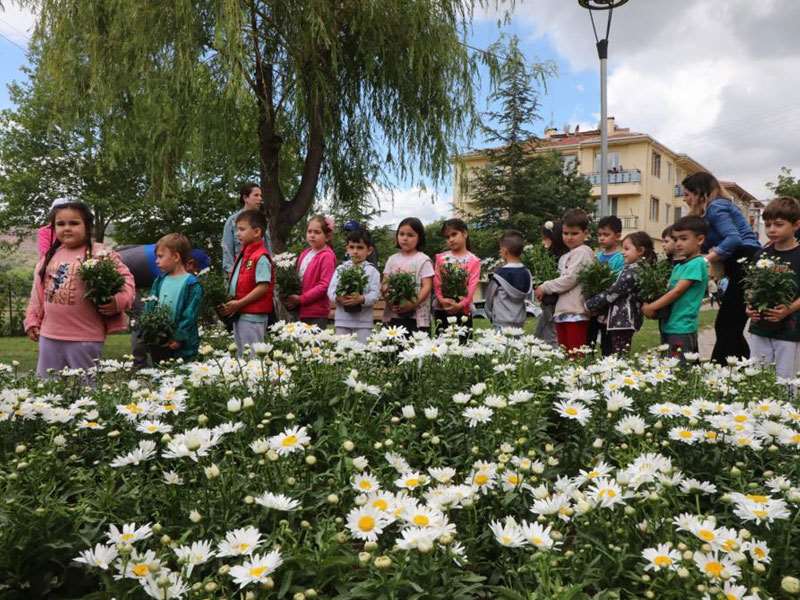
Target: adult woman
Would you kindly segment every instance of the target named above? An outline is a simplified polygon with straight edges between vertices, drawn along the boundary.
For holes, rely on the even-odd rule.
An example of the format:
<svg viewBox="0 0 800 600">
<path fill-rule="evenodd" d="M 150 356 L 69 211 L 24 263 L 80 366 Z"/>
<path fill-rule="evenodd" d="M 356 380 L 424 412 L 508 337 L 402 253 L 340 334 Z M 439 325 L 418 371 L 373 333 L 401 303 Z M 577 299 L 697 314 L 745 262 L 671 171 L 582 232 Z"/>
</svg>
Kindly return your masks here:
<svg viewBox="0 0 800 600">
<path fill-rule="evenodd" d="M 246 183 L 239 191 L 240 209 L 226 219 L 224 227 L 222 240 L 223 260 L 223 270 L 227 276 L 232 269 L 236 258 L 241 250 L 241 246 L 236 235 L 236 219 L 241 212 L 245 210 L 260 210 L 262 203 L 262 190 L 256 183 Z M 265 244 L 270 254 L 272 254 L 272 248 L 269 228 L 266 229 L 264 236 Z"/>
<path fill-rule="evenodd" d="M 742 282 L 744 271 L 739 259 L 750 259 L 760 247 L 758 239 L 741 211 L 724 195 L 717 179 L 707 172 L 699 172 L 685 178 L 682 183 L 685 190 L 685 200 L 689 207 L 691 214 L 703 217 L 708 226 L 708 234 L 702 247 L 710 264 L 721 263 L 729 283 L 725 292 L 721 296 L 720 307 L 715 323 L 716 340 L 711 359 L 724 365 L 728 356 L 748 358 L 749 348 L 743 334 L 747 320 Z"/>
</svg>

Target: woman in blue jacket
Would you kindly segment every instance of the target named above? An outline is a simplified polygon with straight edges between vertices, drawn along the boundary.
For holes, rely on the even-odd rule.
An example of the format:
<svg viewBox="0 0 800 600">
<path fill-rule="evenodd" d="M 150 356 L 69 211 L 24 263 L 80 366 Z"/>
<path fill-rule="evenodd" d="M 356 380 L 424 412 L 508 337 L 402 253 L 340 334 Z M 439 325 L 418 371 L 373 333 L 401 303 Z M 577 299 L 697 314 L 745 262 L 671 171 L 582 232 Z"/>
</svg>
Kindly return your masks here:
<svg viewBox="0 0 800 600">
<path fill-rule="evenodd" d="M 682 183 L 685 190 L 685 200 L 689 207 L 691 214 L 703 217 L 708 226 L 708 234 L 703 245 L 708 263 L 722 263 L 725 275 L 728 279 L 728 286 L 721 298 L 720 307 L 715 323 L 716 340 L 711 359 L 724 365 L 728 356 L 749 358 L 749 347 L 743 334 L 747 320 L 742 282 L 745 267 L 737 261 L 743 258 L 750 259 L 761 246 L 756 235 L 741 210 L 729 199 L 723 195 L 722 188 L 716 178 L 709 173 L 699 172 L 685 178 Z"/>
</svg>

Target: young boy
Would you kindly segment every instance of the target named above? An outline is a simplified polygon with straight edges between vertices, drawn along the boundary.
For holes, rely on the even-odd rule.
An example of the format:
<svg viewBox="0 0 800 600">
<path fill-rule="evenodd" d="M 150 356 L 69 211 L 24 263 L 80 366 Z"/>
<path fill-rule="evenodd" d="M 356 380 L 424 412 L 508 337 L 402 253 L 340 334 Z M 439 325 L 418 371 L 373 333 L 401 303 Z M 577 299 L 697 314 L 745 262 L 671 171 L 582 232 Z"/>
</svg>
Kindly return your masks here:
<svg viewBox="0 0 800 600">
<path fill-rule="evenodd" d="M 588 343 L 589 315 L 585 308 L 581 287 L 578 282 L 578 273 L 595 259 L 594 253 L 585 243 L 589 235 L 589 217 L 583 210 L 573 209 L 566 212 L 562 222 L 562 239 L 569 251 L 560 258 L 558 264 L 560 277 L 543 283 L 535 291 L 536 298 L 540 301 L 547 294 L 558 294 L 558 300 L 555 307 L 554 316 L 558 341 L 568 351 L 574 351 Z"/>
<path fill-rule="evenodd" d="M 675 254 L 683 260 L 674 266 L 668 285 L 669 291 L 657 300 L 643 306 L 643 313 L 649 318 L 655 318 L 658 310 L 670 306 L 670 313 L 662 327 L 662 343 L 668 344 L 670 352 L 683 360 L 684 353 L 698 353 L 698 330 L 699 312 L 708 286 L 708 267 L 705 258 L 699 255 L 707 230 L 707 225 L 701 217 L 687 216 L 674 223 L 672 235 L 675 245 Z"/>
<path fill-rule="evenodd" d="M 245 346 L 263 342 L 269 318 L 273 311 L 273 300 L 274 280 L 272 276 L 272 262 L 263 240 L 267 226 L 265 216 L 259 210 L 245 210 L 239 214 L 235 221 L 237 233 L 242 249 L 233 266 L 229 282 L 229 292 L 233 299 L 222 305 L 219 312 L 224 316 L 236 316 L 233 329 L 238 352 L 238 356 L 242 356 Z"/>
<path fill-rule="evenodd" d="M 508 230 L 503 233 L 499 241 L 499 250 L 500 256 L 505 263 L 490 276 L 485 295 L 485 311 L 489 319 L 495 328 L 499 330 L 507 327 L 524 328 L 527 315 L 525 300 L 531 295 L 532 278 L 530 273 L 520 260 L 524 247 L 524 238 L 520 232 L 513 230 Z"/>
<path fill-rule="evenodd" d="M 676 261 L 674 240 L 672 236 L 674 227 L 673 225 L 668 225 L 662 232 L 661 239 L 662 237 L 662 248 L 667 260 L 671 261 L 674 265 Z"/>
<path fill-rule="evenodd" d="M 162 273 L 153 283 L 149 290 L 152 298 L 144 304 L 143 314 L 150 313 L 160 306 L 165 306 L 169 308 L 175 327 L 172 339 L 162 346 L 148 346 L 147 350 L 155 366 L 164 360 L 180 358 L 187 360 L 196 356 L 199 345 L 197 318 L 203 294 L 203 289 L 197 278 L 186 270 L 185 263 L 190 260 L 192 248 L 188 239 L 181 234 L 173 233 L 162 237 L 155 246 L 156 262 Z"/>
<path fill-rule="evenodd" d="M 608 216 L 600 219 L 598 223 L 598 244 L 599 248 L 596 254 L 597 261 L 608 265 L 615 276 L 621 272 L 624 266 L 624 259 L 621 249 L 621 243 L 622 221 L 616 216 Z M 610 339 L 608 335 L 604 316 L 591 318 L 589 326 L 588 339 L 590 345 L 594 346 L 599 333 L 601 342 L 601 348 L 603 356 L 609 356 L 612 352 Z"/>
<path fill-rule="evenodd" d="M 752 358 L 767 364 L 775 364 L 777 376 L 789 379 L 797 377 L 797 361 L 800 356 L 800 320 L 797 315 L 800 308 L 800 294 L 789 306 L 783 305 L 767 310 L 761 314 L 748 306 L 747 313 L 751 321 L 749 330 L 751 334 L 750 347 Z M 778 197 L 770 202 L 763 213 L 767 236 L 771 244 L 757 253 L 753 260 L 764 258 L 778 259 L 791 267 L 800 286 L 800 245 L 795 237 L 795 233 L 800 227 L 800 202 L 790 197 Z"/>
<path fill-rule="evenodd" d="M 355 333 L 359 342 L 366 343 L 369 337 L 373 324 L 373 306 L 380 295 L 380 273 L 372 263 L 368 261 L 368 257 L 373 253 L 374 247 L 370 234 L 367 230 L 359 228 L 348 232 L 346 250 L 349 260 L 337 267 L 328 288 L 328 296 L 331 302 L 335 302 L 336 306 L 335 319 L 335 330 L 337 335 L 350 335 Z M 336 293 L 342 271 L 353 267 L 361 267 L 369 279 L 364 293 L 338 297 Z"/>
</svg>

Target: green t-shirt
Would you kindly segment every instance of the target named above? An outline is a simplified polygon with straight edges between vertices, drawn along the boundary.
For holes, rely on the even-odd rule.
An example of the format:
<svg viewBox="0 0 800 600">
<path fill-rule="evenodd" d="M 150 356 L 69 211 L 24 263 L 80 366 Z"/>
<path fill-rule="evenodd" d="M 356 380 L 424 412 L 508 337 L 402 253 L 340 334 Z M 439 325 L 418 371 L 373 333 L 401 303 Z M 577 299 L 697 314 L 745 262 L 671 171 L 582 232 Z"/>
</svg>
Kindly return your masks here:
<svg viewBox="0 0 800 600">
<path fill-rule="evenodd" d="M 159 293 L 158 304 L 162 306 L 169 306 L 173 320 L 175 320 L 177 315 L 177 303 L 183 286 L 191 274 L 186 273 L 181 275 L 173 275 L 165 277 L 162 282 Z"/>
<path fill-rule="evenodd" d="M 255 279 L 256 283 L 269 283 L 271 280 L 271 267 L 269 259 L 265 256 L 261 256 L 256 263 Z M 229 289 L 229 293 L 231 297 L 235 296 L 239 275 L 241 265 L 243 261 L 238 261 L 235 266 L 233 273 L 230 280 Z M 268 315 L 264 314 L 252 314 L 244 313 L 239 316 L 240 320 L 262 323 L 268 321 Z"/>
<path fill-rule="evenodd" d="M 698 332 L 699 312 L 706 293 L 708 282 L 708 268 L 706 260 L 700 255 L 687 261 L 676 264 L 673 268 L 668 287 L 672 290 L 680 280 L 689 280 L 694 283 L 671 305 L 670 314 L 663 327 L 663 332 L 667 334 L 689 334 Z"/>
</svg>

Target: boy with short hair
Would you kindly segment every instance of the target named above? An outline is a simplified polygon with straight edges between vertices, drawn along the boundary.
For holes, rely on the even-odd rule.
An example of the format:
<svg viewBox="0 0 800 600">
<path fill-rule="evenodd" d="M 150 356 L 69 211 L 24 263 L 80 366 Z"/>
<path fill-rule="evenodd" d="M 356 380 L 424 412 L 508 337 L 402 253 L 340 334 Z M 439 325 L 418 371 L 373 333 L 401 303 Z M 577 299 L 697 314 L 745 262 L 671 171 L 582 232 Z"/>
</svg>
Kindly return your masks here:
<svg viewBox="0 0 800 600">
<path fill-rule="evenodd" d="M 600 263 L 607 264 L 615 276 L 619 275 L 624 267 L 624 259 L 621 248 L 622 221 L 616 216 L 611 215 L 601 218 L 598 222 L 598 249 L 596 253 L 596 258 Z M 601 343 L 601 350 L 604 357 L 612 354 L 611 341 L 607 331 L 604 315 L 591 317 L 589 326 L 588 337 L 589 344 L 594 346 L 599 333 Z"/>
<path fill-rule="evenodd" d="M 185 360 L 191 359 L 197 354 L 199 339 L 197 320 L 203 293 L 202 285 L 194 275 L 186 269 L 186 264 L 191 258 L 192 247 L 189 241 L 183 234 L 171 233 L 160 238 L 155 246 L 156 263 L 162 274 L 157 277 L 150 288 L 150 299 L 144 303 L 143 314 L 150 313 L 160 306 L 166 306 L 170 311 L 174 325 L 173 337 L 162 346 L 145 345 L 154 366 L 165 360 L 181 358 Z"/>
<path fill-rule="evenodd" d="M 655 318 L 658 310 L 670 306 L 670 313 L 662 327 L 662 343 L 668 344 L 670 352 L 683 360 L 684 353 L 698 353 L 698 335 L 699 313 L 708 285 L 708 266 L 705 258 L 699 254 L 707 232 L 707 225 L 701 217 L 687 216 L 674 223 L 672 235 L 675 243 L 675 254 L 683 259 L 674 266 L 668 285 L 669 291 L 654 302 L 643 305 L 643 312 L 649 318 Z"/>
<path fill-rule="evenodd" d="M 368 231 L 361 228 L 348 231 L 346 251 L 350 259 L 338 266 L 333 275 L 327 293 L 331 302 L 335 302 L 336 306 L 334 323 L 336 335 L 347 335 L 356 334 L 358 341 L 362 343 L 367 343 L 373 324 L 373 307 L 380 295 L 380 274 L 374 265 L 368 260 L 374 251 L 374 245 Z M 353 267 L 359 267 L 363 269 L 368 279 L 368 284 L 363 293 L 345 296 L 337 296 L 337 289 L 342 271 Z"/>
<path fill-rule="evenodd" d="M 578 281 L 578 273 L 595 260 L 594 253 L 585 243 L 589 236 L 589 218 L 585 211 L 573 208 L 565 214 L 562 223 L 562 239 L 569 251 L 560 257 L 558 264 L 560 277 L 543 283 L 535 291 L 536 298 L 540 301 L 547 294 L 559 294 L 554 313 L 554 318 L 559 344 L 565 347 L 567 351 L 574 351 L 587 344 L 589 321 L 589 314 L 586 310 L 582 294 L 582 288 Z"/>
<path fill-rule="evenodd" d="M 661 235 L 662 241 L 662 248 L 667 259 L 674 263 L 676 259 L 675 252 L 674 241 L 672 235 L 674 229 L 674 225 L 669 225 L 663 230 Z"/>
<path fill-rule="evenodd" d="M 264 237 L 267 226 L 265 216 L 259 210 L 244 210 L 238 216 L 235 222 L 237 233 L 242 249 L 232 268 L 229 281 L 229 292 L 233 299 L 220 306 L 220 313 L 224 316 L 235 316 L 233 330 L 236 343 L 238 356 L 242 357 L 245 346 L 251 346 L 258 342 L 263 342 L 270 315 L 273 311 L 274 279 L 272 275 L 272 261 L 264 242 Z"/>
<path fill-rule="evenodd" d="M 791 304 L 772 308 L 761 314 L 748 306 L 747 313 L 751 321 L 749 331 L 751 335 L 750 343 L 751 357 L 763 363 L 775 365 L 777 377 L 789 379 L 797 376 L 797 362 L 800 357 L 800 319 L 797 314 L 800 309 L 800 295 Z M 772 200 L 765 209 L 762 216 L 765 224 L 767 236 L 772 243 L 755 254 L 754 261 L 764 258 L 777 259 L 791 267 L 800 286 L 800 245 L 795 237 L 795 233 L 800 227 L 800 202 L 792 197 L 779 197 Z"/>
<path fill-rule="evenodd" d="M 485 295 L 485 312 L 495 329 L 502 329 L 508 327 L 523 329 L 527 316 L 525 301 L 531 294 L 532 278 L 530 273 L 520 260 L 525 244 L 522 234 L 515 230 L 506 230 L 499 239 L 499 253 L 505 264 L 490 275 Z"/>
</svg>

